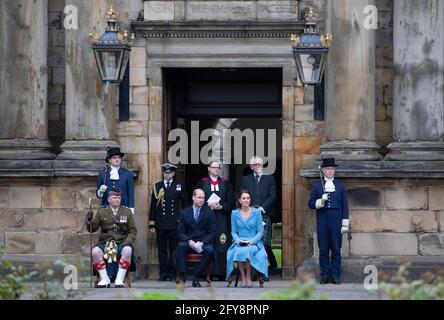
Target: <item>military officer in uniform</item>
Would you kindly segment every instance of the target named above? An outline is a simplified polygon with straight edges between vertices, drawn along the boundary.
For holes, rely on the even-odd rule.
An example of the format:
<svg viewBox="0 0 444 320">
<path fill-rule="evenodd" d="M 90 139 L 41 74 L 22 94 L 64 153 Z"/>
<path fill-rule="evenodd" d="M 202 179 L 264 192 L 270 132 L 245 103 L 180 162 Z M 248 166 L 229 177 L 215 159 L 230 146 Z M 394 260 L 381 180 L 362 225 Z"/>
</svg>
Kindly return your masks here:
<svg viewBox="0 0 444 320">
<path fill-rule="evenodd" d="M 175 176 L 177 167 L 169 163 L 166 163 L 161 166 L 163 173 L 163 180 L 155 183 L 151 198 L 149 217 L 149 227 L 151 232 L 156 233 L 159 262 L 159 269 L 160 281 L 173 280 L 175 276 L 172 260 L 173 253 L 178 244 L 178 236 L 177 229 L 180 211 L 187 206 L 187 194 L 184 185 L 176 181 Z"/>
<path fill-rule="evenodd" d="M 204 190 L 205 194 L 205 203 L 214 211 L 217 222 L 217 234 L 214 247 L 216 253 L 214 263 L 213 274 L 221 280 L 226 278 L 226 257 L 228 249 L 231 245 L 232 241 L 231 234 L 231 212 L 233 208 L 234 196 L 232 187 L 229 181 L 219 176 L 221 168 L 221 162 L 217 160 L 212 160 L 208 166 L 208 177 L 202 178 L 198 183 L 196 188 Z M 214 194 L 220 198 L 218 201 L 209 202 L 210 197 Z"/>
<path fill-rule="evenodd" d="M 93 266 L 100 276 L 100 280 L 96 285 L 97 288 L 103 288 L 110 287 L 112 279 L 115 279 L 115 288 L 124 288 L 123 280 L 128 269 L 135 271 L 135 258 L 133 246 L 137 234 L 137 230 L 133 219 L 133 215 L 130 209 L 120 205 L 121 201 L 121 195 L 119 189 L 111 188 L 108 193 L 108 201 L 109 205 L 105 208 L 99 208 L 95 216 L 89 211 L 86 217 L 86 226 L 89 232 L 93 233 L 100 229 L 99 242 L 92 250 Z"/>
<path fill-rule="evenodd" d="M 346 188 L 343 183 L 334 177 L 337 165 L 334 158 L 327 158 L 322 161 L 321 170 L 322 168 L 323 178 L 313 184 L 313 188 L 311 192 L 308 204 L 310 209 L 316 209 L 317 236 L 319 248 L 319 261 L 321 272 L 321 284 L 325 284 L 330 281 L 334 284 L 340 284 L 341 266 L 342 233 L 349 230 L 349 216 L 347 192 Z"/>
<path fill-rule="evenodd" d="M 121 195 L 121 205 L 129 208 L 134 215 L 134 180 L 131 171 L 120 167 L 124 153 L 120 152 L 120 148 L 114 147 L 112 148 L 108 148 L 106 158 L 106 164 L 105 168 L 99 171 L 99 173 L 96 191 L 97 196 L 102 199 L 102 206 L 105 207 L 108 205 L 108 192 L 110 188 L 120 189 Z"/>
</svg>

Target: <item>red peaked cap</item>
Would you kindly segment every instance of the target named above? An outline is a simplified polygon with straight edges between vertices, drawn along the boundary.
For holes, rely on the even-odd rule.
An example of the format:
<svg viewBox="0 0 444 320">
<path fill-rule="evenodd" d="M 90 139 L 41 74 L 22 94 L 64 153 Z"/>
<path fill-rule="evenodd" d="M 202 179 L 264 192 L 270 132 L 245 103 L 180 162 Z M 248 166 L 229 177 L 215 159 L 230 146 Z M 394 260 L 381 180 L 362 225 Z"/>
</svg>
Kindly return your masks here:
<svg viewBox="0 0 444 320">
<path fill-rule="evenodd" d="M 117 196 L 121 196 L 121 193 L 119 189 L 115 188 L 111 188 L 108 194 L 108 196 L 111 195 Z"/>
</svg>

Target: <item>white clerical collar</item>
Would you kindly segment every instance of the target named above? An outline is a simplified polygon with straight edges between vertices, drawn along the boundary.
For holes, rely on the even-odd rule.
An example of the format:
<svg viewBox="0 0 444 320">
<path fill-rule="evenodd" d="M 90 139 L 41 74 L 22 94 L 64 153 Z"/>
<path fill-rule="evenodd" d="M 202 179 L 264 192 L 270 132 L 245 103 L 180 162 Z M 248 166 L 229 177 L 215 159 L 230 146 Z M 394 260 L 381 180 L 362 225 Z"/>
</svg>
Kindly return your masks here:
<svg viewBox="0 0 444 320">
<path fill-rule="evenodd" d="M 261 177 L 263 174 L 263 172 L 257 173 L 255 171 L 254 176 L 258 176 Z"/>
<path fill-rule="evenodd" d="M 210 184 L 211 190 L 212 192 L 217 191 L 219 191 L 219 183 L 218 178 L 219 178 L 217 175 L 215 179 L 211 174 L 210 176 Z"/>
</svg>

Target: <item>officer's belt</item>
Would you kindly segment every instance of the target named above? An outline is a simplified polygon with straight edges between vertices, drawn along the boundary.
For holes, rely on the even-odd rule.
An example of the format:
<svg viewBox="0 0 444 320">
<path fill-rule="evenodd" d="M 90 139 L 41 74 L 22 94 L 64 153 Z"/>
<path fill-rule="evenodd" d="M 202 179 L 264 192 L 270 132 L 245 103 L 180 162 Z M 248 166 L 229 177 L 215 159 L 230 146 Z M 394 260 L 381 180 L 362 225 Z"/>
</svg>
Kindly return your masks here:
<svg viewBox="0 0 444 320">
<path fill-rule="evenodd" d="M 120 230 L 115 228 L 116 229 L 110 229 L 102 230 L 102 234 L 103 233 L 110 235 L 127 235 L 127 232 L 125 231 Z"/>
</svg>

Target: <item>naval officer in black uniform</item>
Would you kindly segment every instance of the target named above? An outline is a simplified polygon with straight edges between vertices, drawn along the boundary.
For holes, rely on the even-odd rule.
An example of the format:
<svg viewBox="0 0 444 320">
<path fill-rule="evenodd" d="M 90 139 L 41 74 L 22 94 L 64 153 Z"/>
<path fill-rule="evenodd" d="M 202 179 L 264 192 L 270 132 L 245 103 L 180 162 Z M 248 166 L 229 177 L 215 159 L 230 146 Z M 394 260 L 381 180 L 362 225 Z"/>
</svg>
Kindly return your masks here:
<svg viewBox="0 0 444 320">
<path fill-rule="evenodd" d="M 149 216 L 149 227 L 151 232 L 156 233 L 159 262 L 159 271 L 160 281 L 164 281 L 171 280 L 175 277 L 172 262 L 173 253 L 178 244 L 178 235 L 177 231 L 179 216 L 181 209 L 187 206 L 187 196 L 185 188 L 183 184 L 177 182 L 175 178 L 176 166 L 169 163 L 161 165 L 163 173 L 164 180 L 155 183 L 152 194 Z"/>
</svg>

